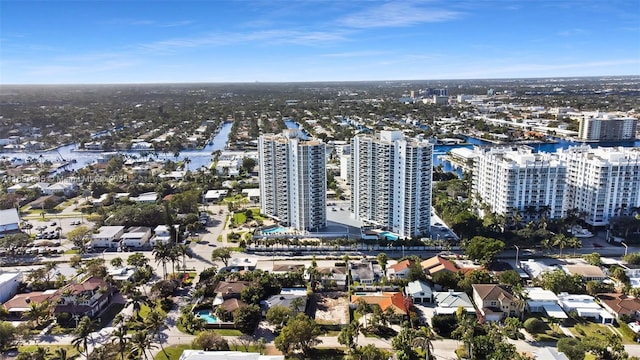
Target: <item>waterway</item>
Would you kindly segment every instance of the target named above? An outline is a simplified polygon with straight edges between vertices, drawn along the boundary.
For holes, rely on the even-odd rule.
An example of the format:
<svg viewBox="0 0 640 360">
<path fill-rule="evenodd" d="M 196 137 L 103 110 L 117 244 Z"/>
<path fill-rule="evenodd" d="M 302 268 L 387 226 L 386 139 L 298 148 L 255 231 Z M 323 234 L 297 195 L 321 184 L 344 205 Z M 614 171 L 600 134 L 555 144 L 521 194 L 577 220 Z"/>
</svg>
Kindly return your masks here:
<svg viewBox="0 0 640 360">
<path fill-rule="evenodd" d="M 97 161 L 97 159 L 105 152 L 99 152 L 77 151 L 79 145 L 74 143 L 60 147 L 54 150 L 34 153 L 16 152 L 6 152 L 0 153 L 0 156 L 11 158 L 22 158 L 20 159 L 36 158 L 43 161 L 48 160 L 52 162 L 61 162 L 63 159 L 71 162 L 67 169 L 72 170 L 77 170 Z M 209 142 L 204 148 L 200 149 L 181 151 L 176 159 L 175 153 L 166 153 L 162 152 L 151 155 L 155 159 L 163 161 L 167 160 L 178 161 L 186 158 L 190 159 L 189 169 L 197 169 L 203 166 L 207 167 L 211 164 L 213 151 L 224 150 L 226 144 L 232 127 L 232 123 L 224 123 L 218 132 L 213 138 L 213 142 Z M 138 151 L 120 151 L 121 154 L 143 158 L 145 153 Z"/>
<path fill-rule="evenodd" d="M 97 161 L 103 152 L 95 152 L 77 151 L 78 144 L 69 144 L 54 150 L 34 153 L 16 152 L 10 152 L 0 153 L 0 156 L 11 158 L 19 158 L 26 159 L 30 157 L 55 162 L 60 162 L 62 158 L 67 161 L 74 161 L 69 165 L 68 170 L 77 170 Z M 177 158 L 171 153 L 162 153 L 154 154 L 153 158 L 159 160 L 168 160 L 177 161 L 186 158 L 190 159 L 189 169 L 196 169 L 209 166 L 212 160 L 212 152 L 219 150 L 224 150 L 232 127 L 232 123 L 224 123 L 211 142 L 201 149 L 181 151 Z M 450 145 L 434 145 L 433 166 L 442 165 L 445 171 L 462 173 L 449 162 L 441 159 L 447 152 L 455 148 L 472 148 L 476 146 L 486 146 L 494 144 L 483 140 L 467 136 L 464 144 Z M 524 144 L 531 146 L 535 152 L 554 152 L 559 149 L 565 149 L 571 146 L 581 145 L 582 143 L 570 141 L 556 137 L 553 143 L 534 143 Z M 640 147 L 640 140 L 635 141 L 608 143 L 586 143 L 592 147 L 602 146 L 607 147 L 617 146 L 634 147 Z M 293 120 L 286 120 L 285 125 L 289 128 L 300 128 L 299 124 Z M 132 156 L 143 157 L 143 153 L 135 151 L 121 151 L 120 153 Z"/>
</svg>

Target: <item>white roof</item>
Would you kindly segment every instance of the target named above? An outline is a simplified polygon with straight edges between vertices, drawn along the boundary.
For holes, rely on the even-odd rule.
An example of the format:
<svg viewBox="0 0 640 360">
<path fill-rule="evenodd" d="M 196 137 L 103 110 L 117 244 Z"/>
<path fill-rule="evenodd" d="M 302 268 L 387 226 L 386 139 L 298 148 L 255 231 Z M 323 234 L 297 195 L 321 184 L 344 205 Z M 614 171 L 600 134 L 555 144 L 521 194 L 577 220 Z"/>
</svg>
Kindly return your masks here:
<svg viewBox="0 0 640 360">
<path fill-rule="evenodd" d="M 526 288 L 525 291 L 529 300 L 534 301 L 558 301 L 556 294 L 549 290 L 546 290 L 540 287 L 533 287 L 529 288 Z"/>
<path fill-rule="evenodd" d="M 206 194 L 205 195 L 205 199 L 217 199 L 227 194 L 229 190 L 225 189 L 220 189 L 218 190 L 208 190 Z"/>
<path fill-rule="evenodd" d="M 547 347 L 543 347 L 534 352 L 534 356 L 536 360 L 540 359 L 541 360 L 569 360 L 567 356 L 563 353 L 562 352 L 558 352 L 556 349 Z"/>
<path fill-rule="evenodd" d="M 13 208 L 9 209 L 3 210 L 0 210 L 0 226 L 18 224 L 19 222 L 19 218 L 17 210 Z"/>
<path fill-rule="evenodd" d="M 235 351 L 214 351 L 192 350 L 184 350 L 179 360 L 284 360 L 284 355 L 261 355 L 258 353 L 251 353 Z"/>
<path fill-rule="evenodd" d="M 410 282 L 407 284 L 406 289 L 407 294 L 411 295 L 424 293 L 424 295 L 421 296 L 427 296 L 431 297 L 433 293 L 431 287 L 427 284 L 419 280 L 415 280 L 417 281 Z"/>
<path fill-rule="evenodd" d="M 124 230 L 124 226 L 104 226 L 99 229 L 99 233 L 93 235 L 93 238 L 110 238 L 114 236 L 119 232 Z"/>
<path fill-rule="evenodd" d="M 20 272 L 16 272 L 14 273 L 0 273 L 0 284 L 3 284 L 8 282 L 13 281 L 20 277 L 23 274 Z"/>
<path fill-rule="evenodd" d="M 561 307 L 559 305 L 555 304 L 544 304 L 543 307 L 548 316 L 557 319 L 567 319 L 568 317 Z"/>
<path fill-rule="evenodd" d="M 260 196 L 260 189 L 258 188 L 251 188 L 247 189 L 243 189 L 242 192 L 242 193 L 247 195 L 249 197 L 253 197 Z"/>
</svg>

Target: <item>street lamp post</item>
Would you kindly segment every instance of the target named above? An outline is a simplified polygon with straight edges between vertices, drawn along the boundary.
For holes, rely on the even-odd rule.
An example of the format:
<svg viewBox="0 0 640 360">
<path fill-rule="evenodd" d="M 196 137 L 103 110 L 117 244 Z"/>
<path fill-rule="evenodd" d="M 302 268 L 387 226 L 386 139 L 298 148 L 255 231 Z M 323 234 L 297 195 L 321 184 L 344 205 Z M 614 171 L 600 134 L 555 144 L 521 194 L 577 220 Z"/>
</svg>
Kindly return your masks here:
<svg viewBox="0 0 640 360">
<path fill-rule="evenodd" d="M 628 247 L 626 243 L 625 242 L 621 242 L 621 243 L 625 248 L 624 256 L 626 256 L 628 251 Z"/>
<path fill-rule="evenodd" d="M 519 249 L 520 251 L 519 246 L 515 245 L 513 246 L 516 248 L 515 263 L 516 267 L 518 268 L 520 267 L 518 263 Z"/>
</svg>

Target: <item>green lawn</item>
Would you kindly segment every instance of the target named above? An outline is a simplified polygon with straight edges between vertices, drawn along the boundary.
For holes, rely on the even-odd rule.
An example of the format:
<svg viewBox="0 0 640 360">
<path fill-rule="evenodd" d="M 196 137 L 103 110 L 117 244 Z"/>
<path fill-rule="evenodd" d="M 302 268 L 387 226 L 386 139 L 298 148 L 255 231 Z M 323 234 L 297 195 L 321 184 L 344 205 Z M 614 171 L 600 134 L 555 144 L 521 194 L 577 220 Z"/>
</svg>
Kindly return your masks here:
<svg viewBox="0 0 640 360">
<path fill-rule="evenodd" d="M 222 336 L 241 336 L 242 334 L 242 332 L 238 330 L 234 329 L 206 329 L 208 330 L 212 330 Z"/>
<path fill-rule="evenodd" d="M 38 347 L 42 347 L 47 349 L 49 354 L 51 355 L 55 354 L 55 351 L 60 348 L 64 348 L 67 352 L 67 358 L 68 360 L 79 358 L 79 352 L 71 345 L 39 345 L 41 346 L 35 345 L 23 345 L 18 347 L 18 352 L 20 353 L 35 352 Z"/>
<path fill-rule="evenodd" d="M 166 355 L 161 351 L 155 356 L 154 360 L 178 360 L 184 350 L 190 349 L 192 348 L 190 344 L 180 344 L 182 345 L 177 345 L 165 347 Z"/>
<path fill-rule="evenodd" d="M 585 321 L 574 325 L 574 326 L 569 328 L 572 334 L 573 334 L 577 337 L 609 337 L 614 334 L 622 334 L 622 340 L 623 344 L 634 344 L 636 343 L 632 340 L 623 335 L 625 333 L 618 328 L 611 328 L 607 325 L 599 324 L 601 323 L 589 322 Z M 618 330 L 613 332 L 612 329 Z"/>
<path fill-rule="evenodd" d="M 233 218 L 235 224 L 237 225 L 241 225 L 245 223 L 247 219 L 245 214 L 242 212 L 238 212 L 240 213 L 234 213 Z"/>
</svg>

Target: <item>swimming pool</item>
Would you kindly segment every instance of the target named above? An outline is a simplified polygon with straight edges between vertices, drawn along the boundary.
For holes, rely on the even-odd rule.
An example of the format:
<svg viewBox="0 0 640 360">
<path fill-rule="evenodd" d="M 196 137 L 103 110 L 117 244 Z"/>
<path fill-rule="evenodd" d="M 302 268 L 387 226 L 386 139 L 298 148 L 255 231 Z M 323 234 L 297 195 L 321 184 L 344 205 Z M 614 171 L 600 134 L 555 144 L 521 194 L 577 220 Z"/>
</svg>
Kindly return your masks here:
<svg viewBox="0 0 640 360">
<path fill-rule="evenodd" d="M 392 233 L 386 231 L 378 233 L 380 236 L 387 239 L 388 240 L 392 241 L 396 241 L 400 238 L 398 236 Z"/>
<path fill-rule="evenodd" d="M 276 227 L 261 230 L 263 234 L 267 234 L 280 233 L 286 232 L 288 230 L 285 228 L 280 226 L 276 226 Z"/>
<path fill-rule="evenodd" d="M 196 314 L 196 316 L 200 318 L 205 320 L 208 324 L 217 323 L 218 321 L 217 317 L 215 315 L 211 314 L 211 310 L 199 310 Z"/>
</svg>

